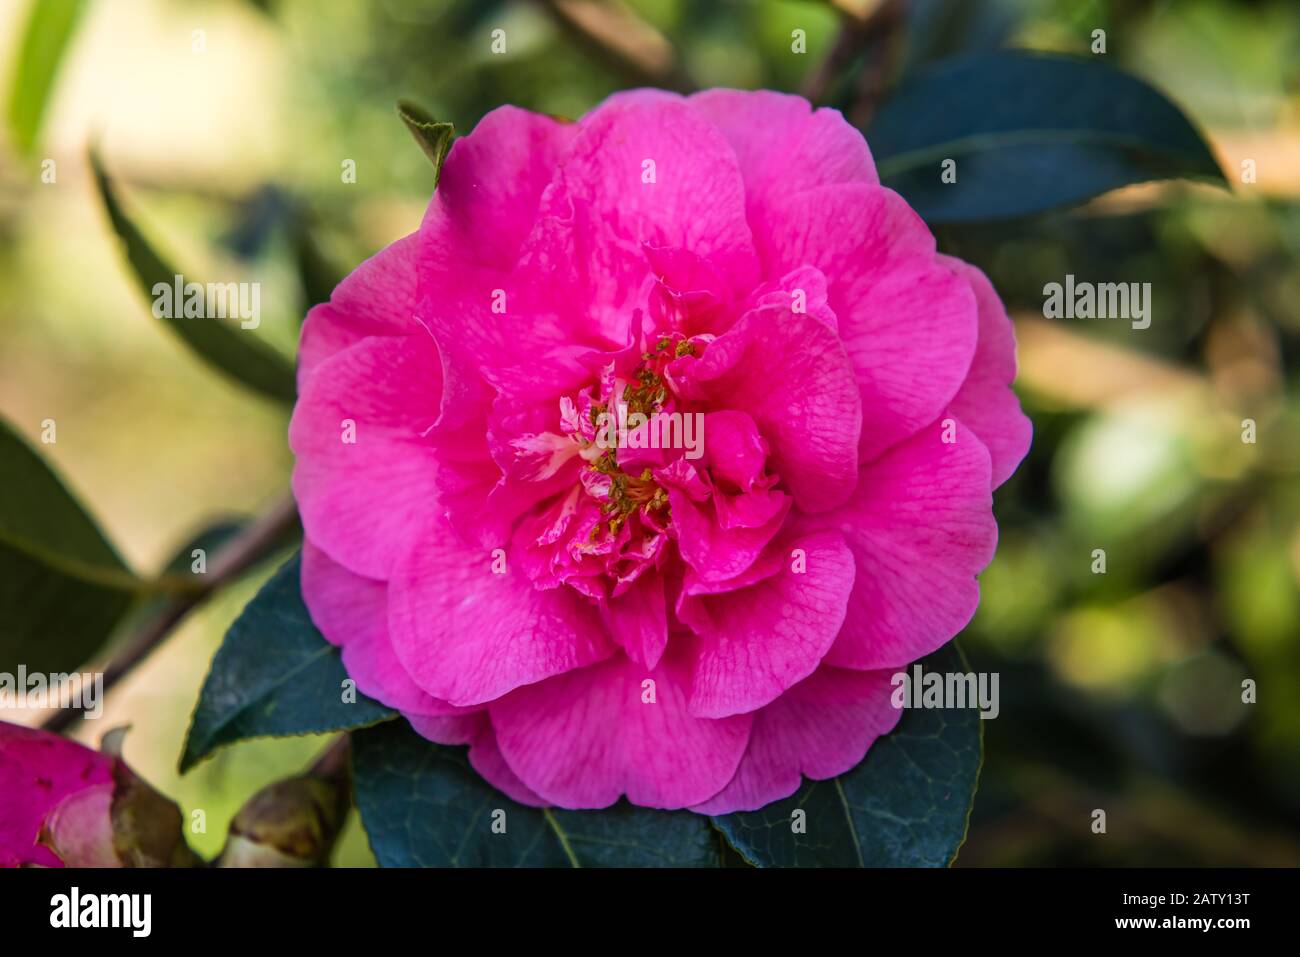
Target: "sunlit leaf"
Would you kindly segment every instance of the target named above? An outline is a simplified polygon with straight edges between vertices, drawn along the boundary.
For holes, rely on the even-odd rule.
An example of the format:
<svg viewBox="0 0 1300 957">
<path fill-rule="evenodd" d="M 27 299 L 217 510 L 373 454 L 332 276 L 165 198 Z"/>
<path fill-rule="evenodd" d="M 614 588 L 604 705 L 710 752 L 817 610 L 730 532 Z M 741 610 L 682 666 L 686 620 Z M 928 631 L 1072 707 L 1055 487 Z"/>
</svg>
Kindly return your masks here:
<svg viewBox="0 0 1300 957">
<path fill-rule="evenodd" d="M 202 359 L 231 378 L 270 398 L 290 402 L 296 397 L 295 372 L 291 362 L 248 332 L 217 318 L 186 318 L 179 316 L 159 319 Z M 92 153 L 91 159 L 97 185 L 114 230 L 125 246 L 125 253 L 145 300 L 153 301 L 155 287 L 160 284 L 171 288 L 180 272 L 158 254 L 122 208 L 112 184 L 97 156 Z M 213 310 L 205 307 L 205 315 L 211 316 Z M 180 313 L 179 303 L 174 312 Z"/>
<path fill-rule="evenodd" d="M 1079 202 L 1124 185 L 1152 180 L 1188 177 L 1223 183 L 1224 178 L 1207 144 L 1177 106 L 1142 80 L 1090 60 L 1015 51 L 942 62 L 907 84 L 878 112 L 867 133 L 883 184 L 897 190 L 928 223 L 993 219 L 1029 214 Z"/>
<path fill-rule="evenodd" d="M 30 154 L 36 142 L 62 59 L 74 35 L 82 13 L 86 5 L 85 0 L 31 0 L 31 10 L 16 58 L 9 107 L 9 125 L 14 141 L 23 153 Z"/>
</svg>

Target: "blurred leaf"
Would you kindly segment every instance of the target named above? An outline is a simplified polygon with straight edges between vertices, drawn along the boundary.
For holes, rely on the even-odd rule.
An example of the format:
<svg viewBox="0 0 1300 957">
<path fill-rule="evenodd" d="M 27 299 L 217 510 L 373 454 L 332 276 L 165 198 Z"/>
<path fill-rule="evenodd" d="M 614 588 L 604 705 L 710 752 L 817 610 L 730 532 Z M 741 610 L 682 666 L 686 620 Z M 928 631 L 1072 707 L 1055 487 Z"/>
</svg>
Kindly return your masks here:
<svg viewBox="0 0 1300 957">
<path fill-rule="evenodd" d="M 220 242 L 242 260 L 251 260 L 261 255 L 270 244 L 278 231 L 291 227 L 297 215 L 297 201 L 284 190 L 273 184 L 263 184 L 235 203 L 235 218 L 229 229 L 221 236 Z"/>
<path fill-rule="evenodd" d="M 172 600 L 178 592 L 202 590 L 201 576 L 193 570 L 195 549 L 204 549 L 206 562 L 211 562 L 218 550 L 247 524 L 229 519 L 213 523 L 195 535 L 176 551 L 157 577 L 148 581 L 147 586 L 153 589 L 153 593 L 136 603 L 122 621 L 119 627 L 123 633 L 134 633 L 160 614 L 170 614 Z M 258 565 L 252 564 L 240 574 L 225 580 L 225 585 L 229 586 L 254 570 Z M 292 543 L 297 532 L 296 528 L 293 536 L 287 536 L 280 545 L 286 548 Z"/>
<path fill-rule="evenodd" d="M 198 549 L 203 549 L 205 561 L 210 561 L 213 555 L 242 529 L 248 523 L 232 519 L 226 519 L 214 522 L 196 534 L 177 550 L 165 567 L 165 573 L 176 575 L 192 575 L 195 558 L 193 552 Z"/>
<path fill-rule="evenodd" d="M 85 0 L 31 0 L 31 11 L 16 59 L 9 106 L 9 125 L 15 142 L 22 154 L 30 154 L 35 144 L 60 63 L 72 38 L 85 5 Z"/>
<path fill-rule="evenodd" d="M 0 538 L 0 672 L 13 673 L 21 663 L 30 670 L 51 673 L 70 672 L 86 662 L 106 640 L 142 585 L 53 471 L 27 443 L 4 422 L 0 421 Z"/>
<path fill-rule="evenodd" d="M 1075 203 L 1124 185 L 1151 180 L 1186 177 L 1226 182 L 1208 146 L 1177 106 L 1139 79 L 1085 59 L 1009 52 L 945 62 L 920 75 L 880 109 L 867 134 L 884 185 L 899 191 L 928 223 L 980 220 L 1024 215 Z M 941 163 L 955 159 L 956 182 L 943 183 Z"/>
<path fill-rule="evenodd" d="M 359 728 L 392 718 L 395 712 L 358 693 L 354 704 L 342 701 L 343 682 L 348 678 L 338 648 L 328 643 L 313 625 L 299 589 L 300 556 L 295 556 L 273 575 L 230 627 L 213 661 L 189 728 L 180 766 L 182 773 L 221 746 L 252 737 L 298 735 Z"/>
<path fill-rule="evenodd" d="M 177 318 L 161 320 L 201 358 L 217 369 L 250 388 L 270 398 L 292 402 L 296 396 L 295 375 L 292 363 L 257 338 L 216 318 Z M 171 288 L 178 271 L 160 257 L 123 210 L 98 156 L 92 152 L 91 159 L 96 181 L 114 230 L 125 244 L 127 257 L 145 298 L 152 303 L 154 286 L 160 282 Z"/>
<path fill-rule="evenodd" d="M 305 301 L 302 319 L 314 305 L 329 301 L 333 290 L 343 278 L 325 256 L 312 233 L 310 220 L 306 214 L 301 214 L 295 223 L 293 241 L 295 266 Z"/>
<path fill-rule="evenodd" d="M 454 137 L 454 125 L 448 122 L 439 122 L 419 106 L 406 100 L 400 100 L 397 105 L 398 113 L 434 167 L 435 186 Z"/>
<path fill-rule="evenodd" d="M 985 0 L 976 4 L 966 0 L 912 0 L 906 11 L 906 47 L 902 71 L 905 76 L 931 62 L 949 57 L 980 52 L 992 52 L 1010 44 L 1031 0 Z"/>
<path fill-rule="evenodd" d="M 934 867 L 950 865 L 965 838 L 967 822 L 982 762 L 982 722 L 976 709 L 907 709 L 893 732 L 873 743 L 864 761 L 850 772 L 828 781 L 805 780 L 797 794 L 759 810 L 716 817 L 714 823 L 742 855 L 759 866 Z M 970 667 L 952 643 L 922 661 L 925 672 L 967 672 Z M 805 812 L 806 833 L 794 833 L 791 816 L 797 809 Z"/>
<path fill-rule="evenodd" d="M 516 803 L 487 784 L 469 764 L 465 748 L 440 746 L 422 738 L 403 720 L 353 733 L 354 796 L 379 866 L 394 867 L 615 867 L 718 867 L 725 861 L 709 818 L 686 811 L 670 812 L 640 808 L 622 802 L 606 810 L 584 811 L 533 808 Z M 505 833 L 493 833 L 494 812 L 504 811 Z"/>
<path fill-rule="evenodd" d="M 232 517 L 213 521 L 188 538 L 183 546 L 178 548 L 164 568 L 164 575 L 191 581 L 195 581 L 197 575 L 206 573 L 195 572 L 193 565 L 195 558 L 193 552 L 197 549 L 203 549 L 205 562 L 210 566 L 215 556 L 233 538 L 252 524 L 249 519 Z M 297 548 L 301 540 L 301 527 L 296 521 L 265 543 L 265 555 L 270 556 L 285 552 L 291 548 Z M 226 586 L 258 567 L 258 561 L 247 565 L 238 575 L 222 579 Z"/>
</svg>

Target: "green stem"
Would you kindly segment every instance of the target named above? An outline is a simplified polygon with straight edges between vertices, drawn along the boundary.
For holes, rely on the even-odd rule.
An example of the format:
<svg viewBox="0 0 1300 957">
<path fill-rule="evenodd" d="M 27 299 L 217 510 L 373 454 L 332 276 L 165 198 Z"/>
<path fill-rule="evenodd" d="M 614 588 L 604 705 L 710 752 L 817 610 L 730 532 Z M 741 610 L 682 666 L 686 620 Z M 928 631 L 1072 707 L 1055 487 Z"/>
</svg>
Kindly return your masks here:
<svg viewBox="0 0 1300 957">
<path fill-rule="evenodd" d="M 207 574 L 194 589 L 170 597 L 164 606 L 142 626 L 141 630 L 129 640 L 123 649 L 104 669 L 103 688 L 106 693 L 152 653 L 187 615 L 217 590 L 267 555 L 298 520 L 296 504 L 291 496 L 287 496 L 270 510 L 233 537 L 214 555 Z M 84 716 L 81 708 L 66 708 L 55 711 L 42 725 L 45 730 L 63 732 Z"/>
</svg>

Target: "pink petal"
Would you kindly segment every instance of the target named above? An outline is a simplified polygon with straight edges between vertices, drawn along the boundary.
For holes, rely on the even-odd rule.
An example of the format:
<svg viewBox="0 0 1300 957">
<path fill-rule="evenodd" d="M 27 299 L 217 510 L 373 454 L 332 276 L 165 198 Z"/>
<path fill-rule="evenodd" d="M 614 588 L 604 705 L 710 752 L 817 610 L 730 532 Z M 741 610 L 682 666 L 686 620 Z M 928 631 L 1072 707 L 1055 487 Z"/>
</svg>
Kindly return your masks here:
<svg viewBox="0 0 1300 957">
<path fill-rule="evenodd" d="M 834 109 L 822 108 L 814 111 L 808 101 L 798 96 L 767 91 L 746 91 L 711 89 L 690 96 L 689 105 L 720 130 L 735 152 L 744 179 L 747 200 L 756 217 L 762 215 L 769 196 L 796 196 L 821 186 L 855 182 L 874 185 L 879 182 L 866 140 Z"/>
<path fill-rule="evenodd" d="M 990 453 L 992 461 L 992 485 L 996 489 L 1012 474 L 1027 452 L 1031 441 L 1032 424 L 1022 411 L 1011 386 L 1016 374 L 1015 339 L 1011 320 L 989 280 L 980 270 L 958 259 L 944 256 L 941 260 L 967 279 L 974 291 L 978 308 L 978 338 L 975 354 L 967 377 L 951 404 L 952 411 L 977 434 Z"/>
<path fill-rule="evenodd" d="M 678 547 L 682 557 L 703 580 L 714 581 L 729 579 L 741 574 L 750 566 L 780 529 L 790 509 L 791 501 L 788 496 L 782 496 L 776 511 L 765 524 L 755 527 L 724 528 L 720 523 L 715 502 L 710 500 L 700 503 L 693 502 L 687 494 L 675 488 L 668 488 L 668 494 L 673 520 L 678 532 Z"/>
<path fill-rule="evenodd" d="M 111 782 L 104 782 L 69 794 L 48 814 L 43 826 L 42 842 L 51 848 L 65 866 L 76 868 L 115 868 L 124 866 L 115 848 L 111 810 L 115 785 Z"/>
<path fill-rule="evenodd" d="M 791 271 L 778 279 L 765 282 L 752 292 L 747 302 L 748 309 L 766 306 L 777 306 L 792 313 L 801 306 L 803 311 L 827 325 L 830 329 L 838 331 L 838 318 L 831 309 L 827 301 L 828 286 L 826 277 L 816 267 L 804 266 Z"/>
<path fill-rule="evenodd" d="M 756 713 L 748 748 L 733 779 L 719 794 L 692 809 L 702 813 L 716 815 L 755 810 L 797 792 L 803 775 L 818 781 L 835 777 L 857 767 L 876 738 L 892 730 L 902 713 L 891 705 L 891 671 L 863 672 L 824 666 Z"/>
<path fill-rule="evenodd" d="M 604 662 L 519 689 L 488 706 L 503 756 L 527 786 L 551 803 L 570 808 L 606 807 L 625 795 L 632 803 L 646 807 L 679 808 L 695 804 L 716 793 L 734 774 L 748 738 L 751 716 L 743 715 L 717 720 L 691 716 L 686 706 L 688 674 L 682 661 L 673 657 L 671 653 L 652 670 L 639 666 L 620 654 Z M 644 702 L 650 687 L 644 682 L 653 682 L 654 703 Z"/>
<path fill-rule="evenodd" d="M 709 344 L 698 361 L 685 356 L 674 363 L 674 373 L 691 393 L 748 413 L 771 448 L 771 470 L 779 475 L 801 509 L 811 512 L 826 510 L 847 501 L 857 480 L 859 435 L 863 427 L 863 409 L 851 362 L 834 330 L 811 315 L 791 313 L 787 307 L 767 306 L 747 312 L 729 331 Z"/>
<path fill-rule="evenodd" d="M 652 670 L 662 657 L 668 641 L 667 609 L 663 576 L 656 569 L 638 578 L 626 591 L 611 598 L 603 610 L 603 619 L 609 632 L 633 661 Z"/>
<path fill-rule="evenodd" d="M 858 567 L 844 627 L 825 661 L 832 665 L 862 669 L 896 668 L 914 661 L 942 646 L 968 623 L 978 604 L 979 590 L 976 576 L 993 557 L 998 531 L 991 511 L 990 456 L 978 438 L 958 421 L 953 445 L 942 442 L 942 422 L 936 422 L 865 468 L 853 500 L 823 520 L 843 533 Z"/>
<path fill-rule="evenodd" d="M 950 401 L 966 377 L 976 345 L 977 311 L 971 286 L 936 256 L 934 239 L 922 221 L 896 193 L 880 187 L 849 185 L 819 189 L 793 200 L 782 199 L 773 213 L 769 229 L 757 233 L 766 274 L 775 277 L 803 265 L 815 265 L 829 280 L 828 300 L 856 375 L 862 405 L 861 457 L 866 462 L 934 420 Z"/>
<path fill-rule="evenodd" d="M 594 607 L 571 588 L 537 589 L 522 572 L 513 554 L 507 561 L 505 573 L 494 574 L 492 551 L 463 547 L 445 527 L 434 527 L 398 561 L 389 584 L 389 632 L 397 656 L 415 682 L 432 696 L 462 707 L 487 702 L 520 686 L 604 659 L 615 651 Z"/>
<path fill-rule="evenodd" d="M 530 806 L 545 806 L 546 802 L 527 787 L 507 764 L 496 741 L 496 736 L 486 710 L 458 717 L 435 718 L 408 716 L 411 726 L 426 739 L 445 745 L 469 744 L 469 760 L 474 769 L 490 784 L 515 801 Z"/>
<path fill-rule="evenodd" d="M 362 693 L 406 714 L 440 716 L 457 714 L 460 710 L 427 694 L 413 682 L 393 650 L 387 627 L 387 583 L 356 575 L 334 561 L 308 539 L 304 539 L 301 570 L 302 594 L 313 622 L 329 642 L 341 647 L 345 668 Z"/>
<path fill-rule="evenodd" d="M 836 640 L 854 581 L 854 558 L 841 536 L 832 531 L 782 539 L 770 547 L 783 553 L 782 570 L 747 587 L 712 595 L 688 596 L 681 603 L 681 617 L 695 632 L 692 680 L 689 704 L 690 714 L 716 719 L 761 708 L 813 672 Z M 794 549 L 804 551 L 803 565 L 796 566 Z"/>
<path fill-rule="evenodd" d="M 726 282 L 709 260 L 681 247 L 660 247 L 646 242 L 643 251 L 656 283 L 649 302 L 649 310 L 656 329 L 678 331 L 688 336 L 706 332 L 720 332 L 731 309 L 732 293 Z"/>
<path fill-rule="evenodd" d="M 703 459 L 715 481 L 726 480 L 736 490 L 748 492 L 763 478 L 769 449 L 752 418 L 743 412 L 732 410 L 705 413 L 704 428 L 708 440 L 703 449 Z"/>
<path fill-rule="evenodd" d="M 439 428 L 454 430 L 484 416 L 490 396 L 479 374 L 482 365 L 510 365 L 524 360 L 532 349 L 565 341 L 565 319 L 552 313 L 538 314 L 512 277 L 523 241 L 536 221 L 540 197 L 576 133 L 576 127 L 506 105 L 485 115 L 470 134 L 456 140 L 442 169 L 438 187 L 419 231 L 419 280 L 413 310 L 438 342 L 443 364 L 443 402 Z"/>
<path fill-rule="evenodd" d="M 538 228 L 526 244 L 535 274 L 544 274 L 613 341 L 621 342 L 633 309 L 644 305 L 655 280 L 644 247 L 680 247 L 707 261 L 736 295 L 746 292 L 758 279 L 757 262 L 745 213 L 745 191 L 735 155 L 721 134 L 678 96 L 658 91 L 645 90 L 616 94 L 584 118 L 566 160 L 543 199 Z"/>
<path fill-rule="evenodd" d="M 448 260 L 509 271 L 516 264 L 523 243 L 535 223 L 540 198 L 571 147 L 578 130 L 576 125 L 507 105 L 483 115 L 471 133 L 456 139 L 442 169 L 437 190 L 420 229 L 427 239 L 437 239 L 423 250 L 425 264 L 444 270 Z M 427 257 L 436 253 L 444 257 L 430 264 Z"/>
<path fill-rule="evenodd" d="M 313 306 L 304 322 L 300 338 L 298 369 L 299 391 L 303 389 L 315 368 L 327 358 L 367 337 L 409 334 L 417 329 L 413 319 L 416 290 L 416 261 L 419 236 L 412 234 L 382 249 L 355 269 L 332 291 L 330 301 Z"/>
<path fill-rule="evenodd" d="M 435 347 L 426 333 L 410 336 L 365 339 L 321 363 L 300 395 L 289 428 L 290 445 L 297 457 L 292 484 L 307 536 L 336 560 L 358 574 L 377 579 L 388 578 L 397 546 L 421 532 L 421 522 L 412 518 L 435 512 L 437 455 L 427 432 L 437 416 L 439 369 Z M 355 443 L 345 442 L 345 419 L 355 423 Z"/>
<path fill-rule="evenodd" d="M 60 859 L 49 849 L 36 843 L 42 825 L 49 813 L 67 797 L 92 787 L 112 783 L 113 758 L 52 733 L 0 721 L 0 862 L 13 866 L 35 864 L 50 867 L 62 866 Z"/>
</svg>

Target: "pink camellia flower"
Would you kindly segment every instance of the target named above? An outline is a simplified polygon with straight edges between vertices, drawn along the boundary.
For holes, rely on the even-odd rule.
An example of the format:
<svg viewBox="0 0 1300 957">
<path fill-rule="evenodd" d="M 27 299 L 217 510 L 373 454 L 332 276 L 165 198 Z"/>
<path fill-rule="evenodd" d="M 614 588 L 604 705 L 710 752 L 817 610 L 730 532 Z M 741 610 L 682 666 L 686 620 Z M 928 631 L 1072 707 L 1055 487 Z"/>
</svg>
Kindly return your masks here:
<svg viewBox="0 0 1300 957">
<path fill-rule="evenodd" d="M 307 317 L 301 345 L 300 395 L 291 426 L 295 489 L 305 528 L 302 592 L 313 617 L 362 691 L 400 711 L 427 739 L 469 745 L 472 764 L 493 784 L 522 803 L 593 809 L 626 797 L 637 805 L 718 813 L 754 809 L 794 792 L 802 775 L 822 779 L 850 770 L 900 716 L 890 703 L 890 674 L 943 645 L 969 621 L 979 600 L 976 577 L 995 551 L 991 494 L 1026 453 L 1031 429 L 1009 387 L 1015 371 L 1013 329 L 991 285 L 974 267 L 938 254 L 928 228 L 896 193 L 880 186 L 866 142 L 839 114 L 784 94 L 714 90 L 685 98 L 653 90 L 617 94 L 575 124 L 503 106 L 453 146 L 420 229 L 364 263 Z"/>
<path fill-rule="evenodd" d="M 0 721 L 0 867 L 33 866 L 62 867 L 66 862 L 76 866 L 118 866 L 113 850 L 110 810 L 114 787 L 113 769 L 116 758 L 90 749 L 54 734 Z"/>
<path fill-rule="evenodd" d="M 198 862 L 181 833 L 182 816 L 178 807 L 136 775 L 120 757 L 125 728 L 114 729 L 105 735 L 99 752 L 53 733 L 0 721 L 0 867 L 173 867 L 192 866 Z"/>
</svg>

